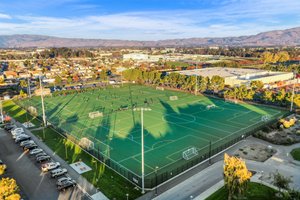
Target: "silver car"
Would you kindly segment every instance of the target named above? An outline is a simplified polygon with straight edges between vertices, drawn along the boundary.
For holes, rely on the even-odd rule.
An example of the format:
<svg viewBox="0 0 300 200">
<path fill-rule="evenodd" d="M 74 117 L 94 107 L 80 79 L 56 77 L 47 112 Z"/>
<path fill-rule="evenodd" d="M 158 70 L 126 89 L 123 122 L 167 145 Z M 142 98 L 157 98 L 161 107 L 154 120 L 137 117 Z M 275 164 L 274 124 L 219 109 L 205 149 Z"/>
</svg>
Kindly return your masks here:
<svg viewBox="0 0 300 200">
<path fill-rule="evenodd" d="M 59 169 L 52 170 L 51 173 L 51 177 L 53 178 L 61 176 L 67 173 L 67 169 L 63 168 L 57 168 Z"/>
</svg>

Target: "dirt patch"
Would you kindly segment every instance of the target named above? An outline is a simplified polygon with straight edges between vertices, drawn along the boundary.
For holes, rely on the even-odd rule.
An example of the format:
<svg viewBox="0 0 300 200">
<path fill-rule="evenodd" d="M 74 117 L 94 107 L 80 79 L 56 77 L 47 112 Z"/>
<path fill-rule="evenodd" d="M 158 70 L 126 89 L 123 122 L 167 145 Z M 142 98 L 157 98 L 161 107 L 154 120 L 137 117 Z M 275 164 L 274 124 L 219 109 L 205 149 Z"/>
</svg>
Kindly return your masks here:
<svg viewBox="0 0 300 200">
<path fill-rule="evenodd" d="M 245 159 L 252 160 L 256 161 L 263 162 L 275 154 L 277 152 L 274 149 L 262 144 L 254 143 L 256 144 L 250 144 L 240 148 L 236 151 L 235 151 L 234 155 Z"/>
</svg>

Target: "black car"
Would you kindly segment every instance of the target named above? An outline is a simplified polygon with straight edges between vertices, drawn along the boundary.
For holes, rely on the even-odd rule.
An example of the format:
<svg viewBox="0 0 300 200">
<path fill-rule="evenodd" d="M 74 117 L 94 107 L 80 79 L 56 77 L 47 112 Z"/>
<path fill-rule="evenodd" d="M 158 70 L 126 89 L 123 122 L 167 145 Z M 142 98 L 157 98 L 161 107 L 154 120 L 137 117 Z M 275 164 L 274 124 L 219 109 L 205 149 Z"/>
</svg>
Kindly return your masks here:
<svg viewBox="0 0 300 200">
<path fill-rule="evenodd" d="M 76 186 L 76 182 L 73 180 L 69 180 L 64 182 L 63 183 L 63 184 L 57 186 L 58 190 L 63 191 L 64 191 L 68 188 Z"/>
<path fill-rule="evenodd" d="M 11 129 L 18 127 L 16 125 L 12 124 L 7 124 L 4 126 L 4 130 L 8 131 L 13 130 Z"/>
<path fill-rule="evenodd" d="M 30 144 L 26 145 L 22 148 L 25 150 L 30 150 L 34 149 L 38 147 L 36 144 Z"/>
<path fill-rule="evenodd" d="M 51 157 L 47 155 L 43 156 L 40 156 L 36 158 L 36 161 L 41 163 L 42 162 L 47 161 L 51 159 Z"/>
</svg>

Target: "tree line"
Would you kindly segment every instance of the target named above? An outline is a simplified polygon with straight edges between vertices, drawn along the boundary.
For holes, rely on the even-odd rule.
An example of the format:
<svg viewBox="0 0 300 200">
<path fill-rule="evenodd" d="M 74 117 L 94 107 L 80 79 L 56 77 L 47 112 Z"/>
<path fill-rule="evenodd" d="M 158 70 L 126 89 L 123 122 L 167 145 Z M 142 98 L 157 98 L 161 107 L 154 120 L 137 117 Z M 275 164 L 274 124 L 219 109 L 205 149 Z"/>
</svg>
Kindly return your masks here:
<svg viewBox="0 0 300 200">
<path fill-rule="evenodd" d="M 245 101 L 253 101 L 261 103 L 268 104 L 285 107 L 289 105 L 291 101 L 292 95 L 292 91 L 286 91 L 283 87 L 279 90 L 271 90 L 264 88 L 264 84 L 260 81 L 252 81 L 249 86 L 243 85 L 233 87 L 225 86 L 225 82 L 223 77 L 218 76 L 214 76 L 210 78 L 206 77 L 198 76 L 188 76 L 177 73 L 162 74 L 162 72 L 152 71 L 145 71 L 138 69 L 130 69 L 123 72 L 123 78 L 127 81 L 156 86 L 161 86 L 186 91 L 191 93 L 196 91 L 202 93 L 208 93 L 217 95 L 220 97 L 227 99 Z M 296 106 L 300 106 L 300 94 L 294 94 L 294 102 Z"/>
</svg>

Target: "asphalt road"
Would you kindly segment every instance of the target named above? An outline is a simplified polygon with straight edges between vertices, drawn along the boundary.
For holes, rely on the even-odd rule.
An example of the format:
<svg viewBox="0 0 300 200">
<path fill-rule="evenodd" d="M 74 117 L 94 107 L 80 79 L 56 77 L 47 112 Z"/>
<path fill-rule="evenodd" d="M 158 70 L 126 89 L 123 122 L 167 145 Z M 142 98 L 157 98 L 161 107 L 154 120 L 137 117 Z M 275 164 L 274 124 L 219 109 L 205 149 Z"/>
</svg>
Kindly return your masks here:
<svg viewBox="0 0 300 200">
<path fill-rule="evenodd" d="M 21 149 L 17 143 L 16 145 L 14 141 L 11 137 L 10 133 L 5 132 L 3 129 L 0 129 L 0 159 L 7 165 L 8 169 L 4 176 L 8 176 L 14 178 L 19 186 L 21 191 L 22 198 L 26 199 L 35 200 L 48 199 L 46 200 L 67 199 L 77 199 L 78 193 L 75 189 L 71 189 L 60 193 L 56 188 L 56 179 L 50 178 L 49 174 L 41 172 L 40 168 L 40 164 L 36 163 L 33 156 L 29 156 L 29 155 L 23 152 L 22 147 Z"/>
</svg>

